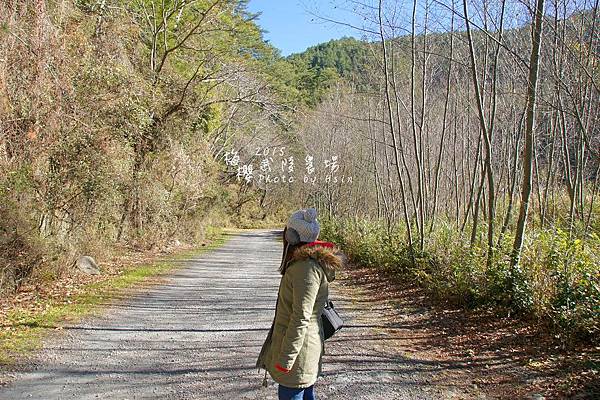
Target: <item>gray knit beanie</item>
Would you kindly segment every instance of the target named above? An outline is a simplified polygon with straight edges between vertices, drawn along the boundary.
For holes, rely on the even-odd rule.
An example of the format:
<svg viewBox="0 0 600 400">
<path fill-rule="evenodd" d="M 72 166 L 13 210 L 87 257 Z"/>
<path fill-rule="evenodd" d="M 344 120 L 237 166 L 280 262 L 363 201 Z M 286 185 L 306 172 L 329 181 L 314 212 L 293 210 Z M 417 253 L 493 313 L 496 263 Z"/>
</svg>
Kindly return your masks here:
<svg viewBox="0 0 600 400">
<path fill-rule="evenodd" d="M 320 231 L 320 226 L 317 220 L 317 210 L 314 208 L 308 208 L 306 209 L 302 209 L 295 212 L 291 215 L 287 223 L 286 240 L 292 245 L 302 242 L 312 242 L 316 240 Z"/>
</svg>

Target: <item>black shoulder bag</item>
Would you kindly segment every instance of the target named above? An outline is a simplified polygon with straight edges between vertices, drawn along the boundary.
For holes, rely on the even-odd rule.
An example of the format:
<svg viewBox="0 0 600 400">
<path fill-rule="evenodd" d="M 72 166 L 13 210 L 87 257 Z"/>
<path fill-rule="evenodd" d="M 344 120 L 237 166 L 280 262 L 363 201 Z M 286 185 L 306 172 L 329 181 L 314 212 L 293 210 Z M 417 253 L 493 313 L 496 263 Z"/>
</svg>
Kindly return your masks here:
<svg viewBox="0 0 600 400">
<path fill-rule="evenodd" d="M 325 307 L 321 315 L 322 323 L 324 334 L 324 339 L 327 340 L 343 327 L 343 321 L 340 316 L 337 312 L 334 307 L 333 302 L 328 299 Z"/>
<path fill-rule="evenodd" d="M 343 321 L 342 319 L 334 307 L 333 302 L 328 298 L 325 305 L 321 315 L 321 319 L 322 323 L 324 338 L 326 340 L 330 338 L 338 331 L 343 327 Z M 324 274 L 324 279 L 326 279 L 326 275 L 322 266 Z"/>
</svg>

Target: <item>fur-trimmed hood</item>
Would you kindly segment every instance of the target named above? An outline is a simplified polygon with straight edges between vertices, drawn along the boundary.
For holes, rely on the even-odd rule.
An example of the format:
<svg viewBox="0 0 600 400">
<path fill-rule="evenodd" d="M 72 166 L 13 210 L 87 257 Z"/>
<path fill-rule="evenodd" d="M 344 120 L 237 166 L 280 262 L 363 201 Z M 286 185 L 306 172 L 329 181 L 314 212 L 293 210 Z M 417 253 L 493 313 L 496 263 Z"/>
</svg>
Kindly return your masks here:
<svg viewBox="0 0 600 400">
<path fill-rule="evenodd" d="M 302 246 L 295 250 L 290 259 L 290 262 L 311 258 L 318 262 L 324 270 L 328 282 L 332 282 L 335 278 L 335 272 L 341 268 L 343 264 L 343 261 L 341 257 L 336 254 L 340 252 L 335 248 L 330 248 L 316 245 L 318 246 Z"/>
</svg>

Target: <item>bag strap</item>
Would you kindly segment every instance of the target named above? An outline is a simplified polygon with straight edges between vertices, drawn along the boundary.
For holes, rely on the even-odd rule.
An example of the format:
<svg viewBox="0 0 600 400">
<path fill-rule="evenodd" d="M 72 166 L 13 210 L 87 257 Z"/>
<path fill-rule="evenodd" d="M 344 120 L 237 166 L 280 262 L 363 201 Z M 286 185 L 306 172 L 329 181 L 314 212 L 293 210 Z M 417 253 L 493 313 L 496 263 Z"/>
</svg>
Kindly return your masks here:
<svg viewBox="0 0 600 400">
<path fill-rule="evenodd" d="M 323 274 L 322 278 L 321 279 L 321 285 L 323 282 L 323 280 L 326 280 L 326 272 L 321 263 L 317 261 L 317 263 L 320 269 L 322 270 Z M 329 297 L 329 292 L 327 298 L 325 301 L 325 305 L 326 307 L 328 306 L 330 302 Z"/>
</svg>

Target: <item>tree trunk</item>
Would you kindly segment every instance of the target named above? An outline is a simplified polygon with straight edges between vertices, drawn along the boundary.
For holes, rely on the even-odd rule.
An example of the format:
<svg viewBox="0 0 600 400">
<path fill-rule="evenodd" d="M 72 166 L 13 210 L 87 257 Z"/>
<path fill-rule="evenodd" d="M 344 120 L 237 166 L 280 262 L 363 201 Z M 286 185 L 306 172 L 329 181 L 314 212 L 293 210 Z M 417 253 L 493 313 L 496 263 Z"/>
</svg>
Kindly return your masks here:
<svg viewBox="0 0 600 400">
<path fill-rule="evenodd" d="M 535 11 L 535 21 L 533 26 L 532 47 L 530 58 L 527 98 L 525 142 L 523 157 L 523 178 L 521 194 L 521 203 L 513 247 L 512 254 L 512 262 L 513 270 L 519 262 L 526 228 L 532 184 L 532 166 L 534 139 L 535 117 L 538 73 L 539 67 L 540 49 L 542 40 L 543 16 L 545 0 L 537 0 Z"/>
</svg>

